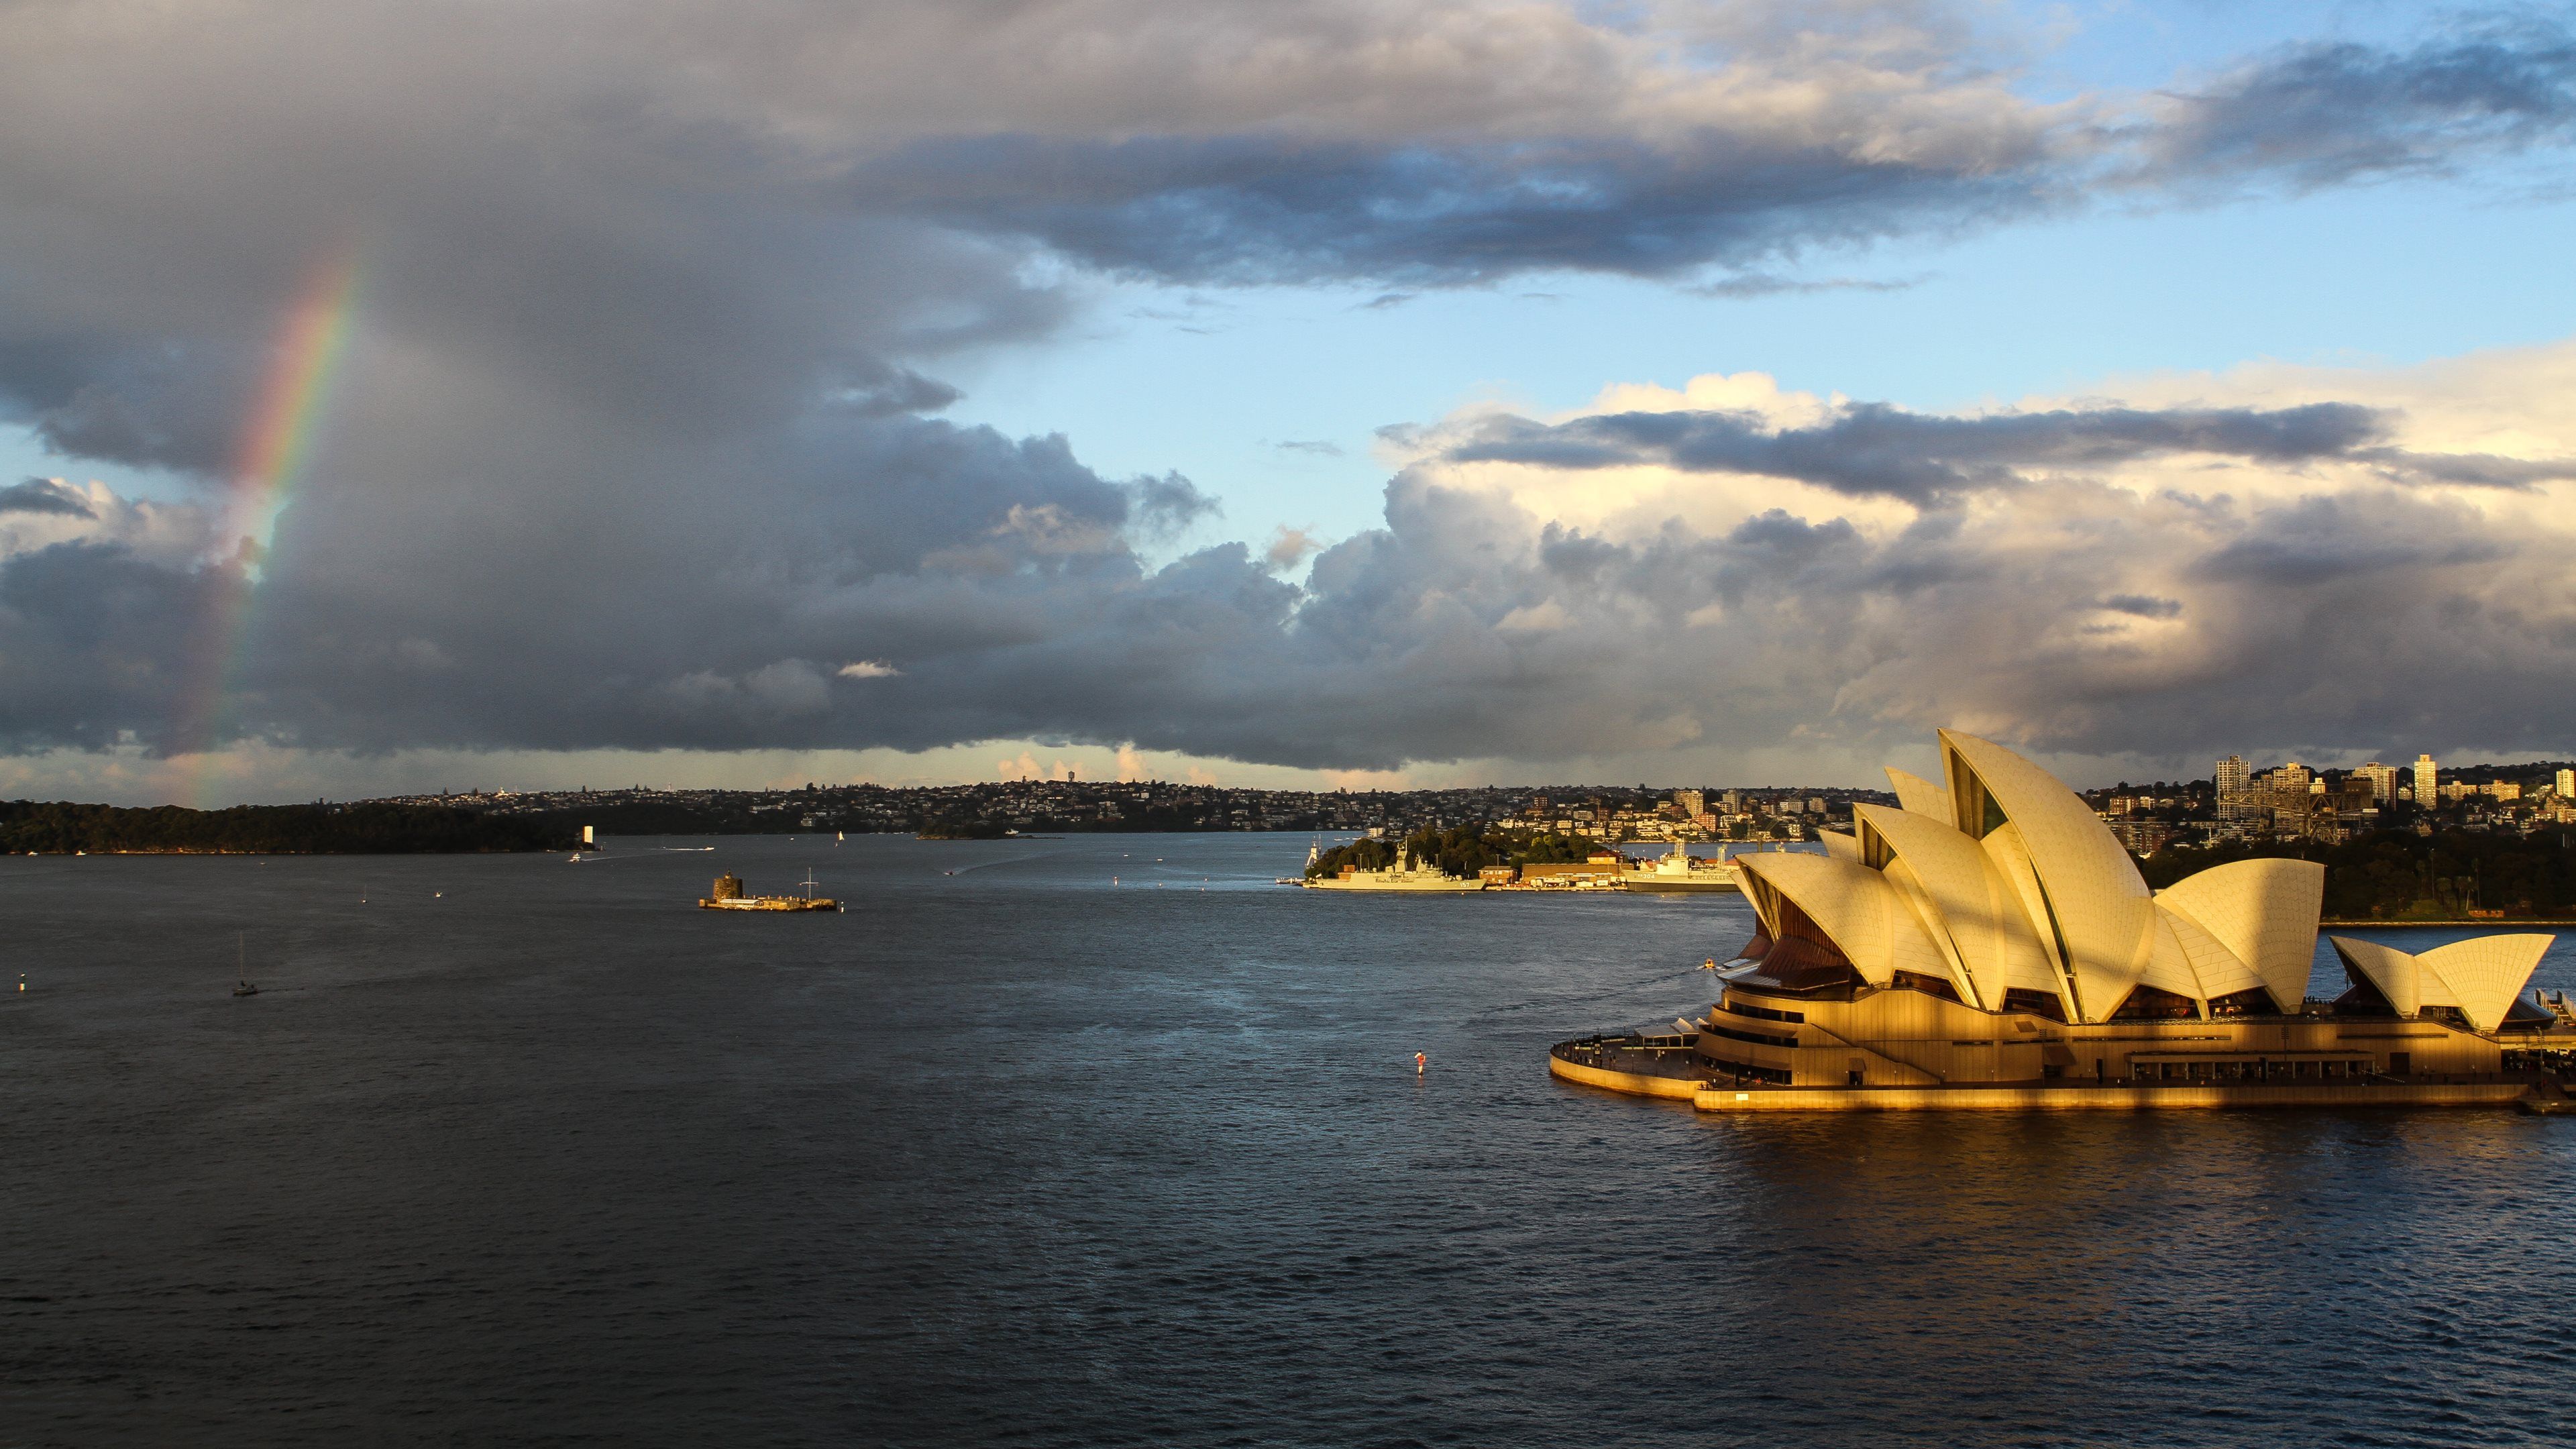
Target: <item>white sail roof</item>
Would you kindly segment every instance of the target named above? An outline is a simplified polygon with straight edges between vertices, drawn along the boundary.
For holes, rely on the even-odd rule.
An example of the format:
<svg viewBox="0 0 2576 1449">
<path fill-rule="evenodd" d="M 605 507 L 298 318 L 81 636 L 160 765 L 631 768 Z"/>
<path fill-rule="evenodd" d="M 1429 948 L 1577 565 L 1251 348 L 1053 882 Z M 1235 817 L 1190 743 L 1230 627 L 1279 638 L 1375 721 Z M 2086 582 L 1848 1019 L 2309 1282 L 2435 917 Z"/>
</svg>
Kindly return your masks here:
<svg viewBox="0 0 2576 1449">
<path fill-rule="evenodd" d="M 2251 970 L 2282 1012 L 2300 1010 L 2314 957 L 2314 943 L 2324 887 L 2325 867 L 2315 862 L 2278 858 L 2236 862 L 2196 873 L 2157 894 L 2156 903 L 2168 912 L 2184 916 L 2213 936 Z"/>
<path fill-rule="evenodd" d="M 1942 823 L 1954 825 L 1947 793 L 1943 788 L 1908 772 L 1889 767 L 1885 771 L 1902 809 L 1927 816 Z"/>
<path fill-rule="evenodd" d="M 2033 926 L 2052 935 L 2063 967 L 2078 998 L 2074 1005 L 2083 1021 L 2103 1021 L 2149 976 L 2157 934 L 2152 895 L 2125 849 L 2084 802 L 2046 772 L 2013 752 L 1973 736 L 1943 729 L 1940 734 L 1949 768 L 1954 817 L 1969 834 L 1982 836 L 2004 823 L 2017 829 L 2041 898 Z"/>
<path fill-rule="evenodd" d="M 2183 992 L 2205 1005 L 2211 998 L 2227 996 L 2243 991 L 2264 988 L 2264 981 L 2247 963 L 2220 940 L 2187 915 L 2164 909 L 2160 900 L 2158 913 L 2161 931 L 2172 938 L 2173 948 L 2181 953 L 2196 989 Z"/>
<path fill-rule="evenodd" d="M 1999 1007 L 2008 989 L 2028 988 L 2056 994 L 2056 977 L 2017 892 L 1979 843 L 1957 829 L 1922 812 L 1862 804 L 1854 809 L 1865 861 L 1888 870 L 1900 861 L 1918 882 L 1934 915 L 1926 921 L 1927 932 L 1969 979 L 1973 989 L 1963 995 L 1989 1009 Z"/>
<path fill-rule="evenodd" d="M 2159 893 L 2150 892 L 2126 850 L 2080 798 L 2028 759 L 1989 741 L 1947 729 L 1940 733 L 1945 781 L 1940 786 L 1900 770 L 1887 772 L 1903 806 L 1858 805 L 1851 835 L 1825 834 L 1826 854 L 1785 852 L 1735 857 L 1749 897 L 1775 937 L 1792 904 L 1850 960 L 1860 980 L 1878 988 L 1895 984 L 1899 972 L 1950 983 L 1963 1002 L 1992 1012 L 2021 990 L 2054 996 L 2075 1022 L 2105 1022 L 2149 988 L 2187 1001 L 2205 1017 L 2215 999 L 2260 992 L 2285 1014 L 2301 1009 L 2314 951 L 2325 874 L 2321 865 L 2283 858 L 2241 862 L 2198 873 Z M 2455 1005 L 2480 1030 L 2499 1026 L 2551 937 L 2481 937 L 2418 955 L 2338 937 L 2337 949 L 2402 1012 Z"/>
<path fill-rule="evenodd" d="M 2497 1028 L 2555 938 L 2537 933 L 2475 937 L 2436 948 L 2417 957 L 2422 966 L 2445 983 L 2456 1005 L 2477 1029 L 2491 1031 Z"/>
<path fill-rule="evenodd" d="M 1860 864 L 1809 853 L 1777 852 L 1737 857 L 1738 870 L 1766 889 L 1792 902 L 1823 931 L 1870 985 L 1888 985 L 1900 969 L 1940 980 L 1951 975 L 1937 948 L 1882 873 Z M 1766 926 L 1777 928 L 1776 912 L 1765 910 Z"/>
<path fill-rule="evenodd" d="M 2375 986 L 2401 1016 L 2411 1016 L 2428 1007 L 2456 1007 L 2476 1030 L 2495 1031 L 2554 938 L 2546 934 L 2478 936 L 2416 955 L 2366 940 L 2337 936 L 2328 939 L 2343 961 Z"/>
</svg>

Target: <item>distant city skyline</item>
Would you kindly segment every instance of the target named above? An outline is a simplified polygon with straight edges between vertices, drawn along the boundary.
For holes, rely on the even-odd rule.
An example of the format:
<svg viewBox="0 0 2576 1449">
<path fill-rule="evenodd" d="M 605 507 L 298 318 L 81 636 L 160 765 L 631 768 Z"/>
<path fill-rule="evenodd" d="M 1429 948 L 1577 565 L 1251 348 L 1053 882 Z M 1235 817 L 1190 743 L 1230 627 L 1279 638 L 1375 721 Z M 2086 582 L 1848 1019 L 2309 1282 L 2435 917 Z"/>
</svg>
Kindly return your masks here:
<svg viewBox="0 0 2576 1449">
<path fill-rule="evenodd" d="M 111 8 L 78 0 L 12 14 L 0 68 L 0 186 L 30 202 L 0 222 L 0 795 L 199 805 L 403 793 L 452 784 L 938 782 L 1070 770 L 1301 788 L 1542 780 L 1774 780 L 1863 785 L 1945 725 L 2006 743 L 2074 785 L 2199 774 L 2226 753 L 2316 766 L 2573 756 L 2576 308 L 2563 254 L 2576 225 L 2576 10 L 2174 3 L 1524 4 L 1019 5 L 973 18 L 925 0 L 834 10 L 756 0 L 637 27 L 620 6 Z"/>
</svg>

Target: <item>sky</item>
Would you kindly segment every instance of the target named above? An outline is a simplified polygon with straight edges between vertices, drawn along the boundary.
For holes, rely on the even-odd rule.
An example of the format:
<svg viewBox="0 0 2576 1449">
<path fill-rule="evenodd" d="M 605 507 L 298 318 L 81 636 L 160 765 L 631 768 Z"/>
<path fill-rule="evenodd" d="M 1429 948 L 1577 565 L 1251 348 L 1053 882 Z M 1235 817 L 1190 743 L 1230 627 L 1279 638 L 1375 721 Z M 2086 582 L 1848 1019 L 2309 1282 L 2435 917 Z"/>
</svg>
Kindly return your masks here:
<svg viewBox="0 0 2576 1449">
<path fill-rule="evenodd" d="M 2576 224 L 2576 9 L 2367 4 L 1664 3 L 1034 0 L 518 6 L 25 3 L 0 11 L 0 560 L 0 795 L 206 805 L 474 788 L 938 782 L 1074 772 L 1277 785 L 1873 783 L 1879 764 L 1925 769 L 1938 725 L 2010 743 L 2080 784 L 2207 775 L 2210 760 L 2576 757 L 2576 292 L 2564 261 Z"/>
</svg>

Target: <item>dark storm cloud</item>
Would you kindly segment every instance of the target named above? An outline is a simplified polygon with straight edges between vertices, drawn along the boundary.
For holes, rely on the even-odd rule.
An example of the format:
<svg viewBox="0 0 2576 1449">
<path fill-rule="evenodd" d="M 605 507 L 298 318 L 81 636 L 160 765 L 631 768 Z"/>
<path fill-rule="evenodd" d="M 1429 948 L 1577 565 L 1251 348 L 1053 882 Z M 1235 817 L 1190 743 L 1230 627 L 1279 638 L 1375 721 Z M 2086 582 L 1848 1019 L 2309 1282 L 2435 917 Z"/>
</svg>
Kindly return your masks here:
<svg viewBox="0 0 2576 1449">
<path fill-rule="evenodd" d="M 1764 289 L 1804 250 L 2080 206 L 2091 185 L 2369 172 L 2259 112 L 2286 94 L 2413 158 L 2547 140 L 2556 39 L 2500 30 L 2414 52 L 2275 58 L 2152 117 L 2027 102 L 1911 5 L 1840 7 L 1825 31 L 1788 5 L 1708 11 L 1678 40 L 1570 7 L 1317 3 L 1183 7 L 1109 4 L 680 7 L 640 25 L 629 6 L 0 6 L 0 413 L 69 456 L 194 474 L 199 507 L 13 486 L 0 502 L 0 740 L 17 751 L 118 742 L 187 749 L 180 699 L 208 669 L 205 623 L 252 591 L 226 735 L 318 749 L 921 746 L 1028 733 L 1319 766 L 1655 747 L 1949 707 L 1961 698 L 2119 700 L 2121 684 L 2048 652 L 2070 600 L 2180 599 L 2180 615 L 2104 607 L 2143 630 L 2182 621 L 2274 642 L 2316 588 L 2454 681 L 2475 630 L 2551 618 L 2542 580 L 2509 608 L 2460 585 L 2463 558 L 2511 575 L 2527 556 L 2450 513 L 2403 514 L 2407 490 L 2536 488 L 2566 475 L 2552 463 L 2397 450 L 2386 415 L 2359 407 L 2121 410 L 1946 419 L 1867 404 L 1786 432 L 1720 413 L 1492 423 L 1455 454 L 1575 470 L 1640 461 L 1804 479 L 1849 495 L 1931 502 L 2179 452 L 2280 469 L 2358 462 L 2401 484 L 2359 516 L 2261 518 L 2207 499 L 2111 529 L 2197 530 L 2144 577 L 2107 544 L 2032 550 L 1932 520 L 1883 539 L 1844 520 L 1773 511 L 1722 529 L 1610 538 L 1411 470 L 1389 486 L 1387 525 L 1315 553 L 1304 536 L 1152 559 L 1213 506 L 1187 478 L 1101 476 L 1064 437 L 1015 438 L 927 417 L 958 397 L 940 375 L 971 349 L 1044 341 L 1066 322 L 1086 271 L 1169 281 L 1458 286 L 1565 267 Z M 213 519 L 292 304 L 341 255 L 360 264 L 353 338 L 254 591 Z M 1992 637 L 1995 654 L 1924 673 L 1939 640 Z M 2447 542 L 2394 552 L 2387 518 L 2414 518 Z"/>
<path fill-rule="evenodd" d="M 742 516 L 719 484 L 696 507 L 622 534 L 615 573 L 566 566 L 555 545 L 572 520 L 493 532 L 461 556 L 434 532 L 346 559 L 309 556 L 297 532 L 284 533 L 232 712 L 258 738 L 372 750 L 473 741 L 528 748 L 924 746 L 1019 735 L 1340 768 L 1495 754 L 1541 759 L 1736 738 L 1898 736 L 1928 720 L 1965 719 L 2044 747 L 2163 750 L 2226 742 L 2229 731 L 2374 749 L 2393 721 L 2440 721 L 2440 739 L 2509 742 L 2546 733 L 2576 674 L 2576 612 L 2548 546 L 2402 487 L 2255 506 L 2036 479 L 2016 509 L 1945 515 L 1889 534 L 1774 507 L 1713 533 L 1680 523 L 1617 537 L 1533 516 L 1511 500 L 1410 470 L 1389 486 L 1387 525 L 1325 549 L 1301 587 L 1236 543 L 1148 567 L 1125 540 L 1164 480 L 1100 480 L 1056 448 L 923 420 L 873 457 L 869 492 L 841 487 L 837 446 L 750 459 L 765 507 Z M 101 742 L 164 711 L 187 679 L 186 627 L 239 579 L 106 547 L 59 546 L 16 558 L 0 576 L 0 626 L 40 649 L 0 654 L 8 736 L 22 746 Z M 925 491 L 962 479 L 976 499 L 905 523 L 885 513 L 909 481 Z M 360 531 L 345 499 L 303 529 Z M 863 544 L 877 526 L 912 541 L 880 554 Z"/>
<path fill-rule="evenodd" d="M 2279 409 L 2067 410 L 1967 418 L 1914 413 L 1881 404 L 1852 405 L 1819 426 L 1775 429 L 1753 414 L 1695 411 L 1607 414 L 1548 425 L 1510 416 L 1481 421 L 1444 452 L 1452 462 L 1517 462 L 1563 470 L 1659 464 L 1691 471 L 1747 473 L 1803 481 L 1851 496 L 1883 496 L 1929 505 L 1974 490 L 2022 486 L 2033 471 L 2096 468 L 2169 453 L 2203 453 L 2283 465 L 2349 457 L 2386 436 L 2387 419 L 2370 409 L 2339 402 Z M 2377 448 L 2369 456 L 2399 467 L 2405 455 Z"/>
<path fill-rule="evenodd" d="M 136 727 L 153 728 L 183 711 L 189 647 L 198 622 L 210 617 L 241 585 L 237 574 L 174 567 L 140 556 L 122 545 L 70 542 L 13 557 L 0 572 L 0 658 L 0 747 L 23 751 L 57 747 L 102 748 L 116 743 Z"/>
<path fill-rule="evenodd" d="M 2424 529 L 2400 529 L 2381 526 L 2381 515 L 2367 503 L 2317 497 L 2271 513 L 2263 530 L 2225 543 L 2197 561 L 2195 575 L 2212 580 L 2302 588 L 2336 581 L 2399 577 L 2435 569 L 2496 564 L 2518 550 L 2510 540 L 2487 531 L 2462 528 L 2456 519 L 2441 519 L 2448 526 Z"/>
</svg>

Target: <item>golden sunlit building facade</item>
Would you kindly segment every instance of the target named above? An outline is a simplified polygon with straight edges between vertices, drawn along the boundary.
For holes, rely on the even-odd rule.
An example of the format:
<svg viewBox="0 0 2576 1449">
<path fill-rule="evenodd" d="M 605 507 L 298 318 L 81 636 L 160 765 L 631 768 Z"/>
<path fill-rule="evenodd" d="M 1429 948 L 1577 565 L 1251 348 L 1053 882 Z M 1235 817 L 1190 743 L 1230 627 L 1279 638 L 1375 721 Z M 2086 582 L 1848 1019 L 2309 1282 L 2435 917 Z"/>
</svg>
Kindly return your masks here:
<svg viewBox="0 0 2576 1449">
<path fill-rule="evenodd" d="M 2512 1098 L 2517 1068 L 2576 1062 L 2576 1028 L 2522 993 L 2551 936 L 2489 936 L 2417 955 L 2336 937 L 2350 987 L 2334 1002 L 2307 1000 L 2324 888 L 2324 866 L 2295 859 L 2258 859 L 2212 868 L 2154 892 L 2109 828 L 2075 793 L 2019 754 L 1976 736 L 1941 730 L 1941 781 L 1889 770 L 1898 806 L 1858 805 L 1850 833 L 1824 833 L 1825 853 L 1739 857 L 1743 889 L 1759 921 L 1754 936 L 1720 969 L 1721 999 L 1665 1033 L 1561 1044 L 1551 1063 L 1560 1075 L 1635 1091 L 1600 1074 L 1659 1076 L 1654 1095 L 1694 1095 L 1703 1105 L 1938 1106 L 2032 1101 L 2058 1105 L 2204 1105 L 2404 1091 L 2425 1100 Z"/>
</svg>

